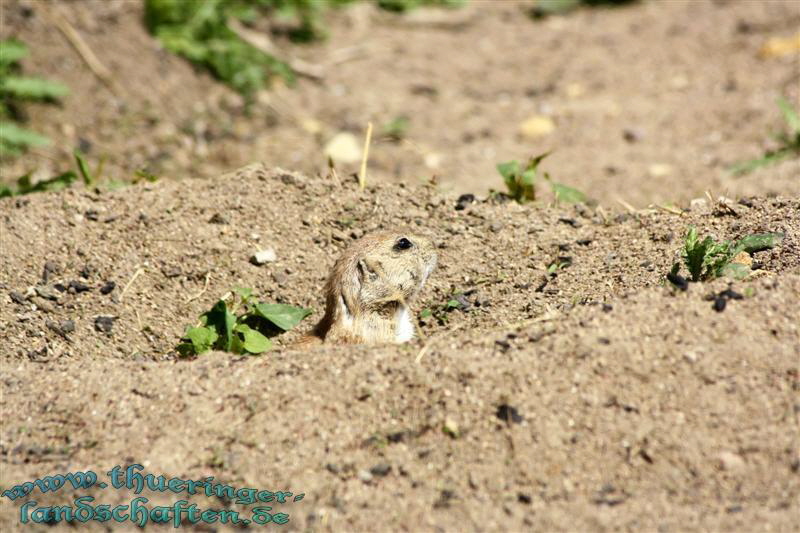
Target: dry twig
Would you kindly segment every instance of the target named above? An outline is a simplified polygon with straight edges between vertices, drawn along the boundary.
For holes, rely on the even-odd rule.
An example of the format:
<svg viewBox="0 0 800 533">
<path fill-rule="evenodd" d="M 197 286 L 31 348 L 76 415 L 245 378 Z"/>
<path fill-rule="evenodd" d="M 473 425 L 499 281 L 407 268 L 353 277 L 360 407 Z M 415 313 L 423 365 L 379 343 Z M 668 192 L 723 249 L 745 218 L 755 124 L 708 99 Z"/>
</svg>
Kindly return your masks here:
<svg viewBox="0 0 800 533">
<path fill-rule="evenodd" d="M 369 122 L 368 125 L 365 140 L 362 160 L 360 169 L 359 178 L 359 189 L 364 190 L 366 183 L 366 177 L 367 163 L 372 134 L 373 126 L 372 122 Z"/>
<path fill-rule="evenodd" d="M 138 277 L 140 275 L 144 272 L 144 269 L 139 266 L 129 281 L 125 286 L 121 292 L 119 298 L 121 302 L 125 294 L 133 283 Z"/>
<path fill-rule="evenodd" d="M 188 303 L 192 301 L 201 297 L 207 290 L 209 284 L 210 276 L 210 272 L 206 272 L 205 279 L 203 288 L 200 292 L 195 295 L 188 298 L 186 302 Z"/>
<path fill-rule="evenodd" d="M 92 72 L 115 96 L 119 97 L 121 93 L 119 86 L 110 70 L 101 62 L 75 28 L 58 12 L 47 10 L 47 14 L 78 53 L 87 66 Z"/>
<path fill-rule="evenodd" d="M 322 66 L 310 63 L 298 58 L 286 57 L 265 34 L 253 31 L 245 27 L 241 22 L 234 18 L 230 18 L 227 22 L 227 26 L 241 39 L 255 48 L 264 53 L 285 62 L 293 71 L 299 75 L 318 81 L 324 78 L 324 71 Z"/>
</svg>

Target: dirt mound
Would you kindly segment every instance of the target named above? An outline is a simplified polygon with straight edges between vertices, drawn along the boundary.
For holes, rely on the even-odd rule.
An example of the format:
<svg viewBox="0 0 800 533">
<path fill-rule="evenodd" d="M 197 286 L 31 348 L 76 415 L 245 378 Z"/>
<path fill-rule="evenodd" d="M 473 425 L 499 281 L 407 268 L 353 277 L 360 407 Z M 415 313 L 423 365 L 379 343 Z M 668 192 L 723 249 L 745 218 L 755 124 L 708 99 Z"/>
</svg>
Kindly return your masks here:
<svg viewBox="0 0 800 533">
<path fill-rule="evenodd" d="M 141 464 L 148 473 L 197 480 L 210 476 L 232 486 L 305 493 L 302 501 L 265 504 L 290 515 L 291 530 L 457 529 L 605 530 L 609 529 L 710 530 L 793 529 L 800 495 L 800 425 L 797 301 L 800 296 L 799 199 L 747 198 L 726 208 L 695 204 L 693 210 L 618 212 L 584 206 L 521 205 L 491 197 L 462 202 L 433 185 L 379 184 L 360 192 L 355 184 L 254 165 L 212 182 L 160 182 L 103 194 L 81 189 L 0 200 L 3 262 L 0 325 L 2 332 L 2 487 L 69 470 L 92 470 L 102 477 L 116 465 Z M 323 347 L 304 352 L 283 348 L 256 358 L 211 353 L 189 361 L 177 359 L 174 348 L 185 327 L 233 286 L 253 287 L 262 300 L 312 307 L 319 317 L 326 273 L 341 248 L 366 232 L 402 225 L 430 235 L 439 245 L 439 265 L 417 306 L 435 311 L 420 324 L 426 339 L 402 346 Z M 717 312 L 707 297 L 729 288 L 727 280 L 692 285 L 683 293 L 663 281 L 689 224 L 725 240 L 771 230 L 787 234 L 780 247 L 755 254 L 758 276 L 729 286 L 741 296 Z M 88 493 L 102 503 L 128 503 L 135 494 L 94 488 L 33 495 L 39 505 L 65 505 Z M 222 499 L 144 492 L 154 505 L 188 498 L 203 508 L 232 508 L 248 516 L 254 506 Z M 0 508 L 3 529 L 18 529 L 21 503 L 4 500 Z M 255 250 L 273 247 L 278 261 L 258 267 L 248 261 Z M 444 310 L 453 297 L 461 308 Z"/>
<path fill-rule="evenodd" d="M 708 191 L 729 195 L 799 195 L 797 158 L 740 178 L 729 173 L 730 166 L 776 148 L 770 134 L 785 127 L 775 100 L 800 101 L 797 55 L 764 59 L 758 52 L 769 39 L 794 36 L 800 17 L 796 2 L 641 2 L 617 9 L 582 9 L 567 15 L 534 20 L 528 15 L 532 1 L 475 1 L 460 9 L 436 13 L 413 11 L 405 15 L 389 14 L 365 2 L 328 14 L 329 39 L 307 46 L 275 40 L 287 56 L 301 58 L 324 69 L 323 80 L 300 79 L 295 87 L 276 85 L 247 110 L 241 97 L 165 49 L 144 29 L 142 2 L 2 2 L 0 35 L 16 37 L 31 44 L 31 56 L 22 63 L 26 72 L 67 83 L 72 93 L 59 106 L 27 105 L 30 127 L 52 138 L 53 145 L 0 167 L 4 182 L 38 168 L 44 178 L 71 168 L 74 148 L 86 151 L 93 167 L 102 160 L 105 178 L 129 182 L 140 168 L 165 178 L 213 177 L 257 160 L 311 174 L 326 171 L 325 145 L 343 131 L 362 139 L 369 121 L 376 127 L 369 168 L 380 181 L 424 181 L 434 174 L 455 191 L 479 193 L 501 184 L 495 164 L 554 150 L 545 167 L 553 176 L 609 204 L 621 199 L 641 208 L 652 202 L 685 202 Z M 70 23 L 113 75 L 119 88 L 112 92 L 91 73 L 53 20 L 55 14 Z M 401 118 L 408 119 L 400 141 L 385 133 L 388 125 Z M 339 165 L 342 174 L 358 170 L 357 162 Z M 531 121 L 544 121 L 545 128 L 524 128 Z"/>
</svg>

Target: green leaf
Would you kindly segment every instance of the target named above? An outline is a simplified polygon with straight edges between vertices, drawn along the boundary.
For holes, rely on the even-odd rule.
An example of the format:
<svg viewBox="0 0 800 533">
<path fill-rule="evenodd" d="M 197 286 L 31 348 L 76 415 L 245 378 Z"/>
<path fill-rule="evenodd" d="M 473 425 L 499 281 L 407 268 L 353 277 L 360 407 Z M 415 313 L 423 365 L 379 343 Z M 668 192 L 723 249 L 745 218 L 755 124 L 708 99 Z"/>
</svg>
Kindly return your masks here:
<svg viewBox="0 0 800 533">
<path fill-rule="evenodd" d="M 265 336 L 256 330 L 252 329 L 248 325 L 240 323 L 235 326 L 234 330 L 237 332 L 242 334 L 242 345 L 243 350 L 252 354 L 259 354 L 272 348 L 272 342 Z"/>
<path fill-rule="evenodd" d="M 550 181 L 551 188 L 552 188 L 557 202 L 570 203 L 570 204 L 586 202 L 587 198 L 584 193 L 576 189 L 556 182 Z"/>
<path fill-rule="evenodd" d="M 131 185 L 129 184 L 131 183 L 120 180 L 112 179 L 108 179 L 110 180 L 105 180 L 102 184 L 102 188 L 107 191 L 113 191 L 125 188 Z"/>
<path fill-rule="evenodd" d="M 419 315 L 419 318 L 423 318 L 422 319 L 430 317 L 433 315 L 433 311 L 431 309 L 427 308 L 421 311 Z"/>
<path fill-rule="evenodd" d="M 732 254 L 735 255 L 740 251 L 745 251 L 750 254 L 765 250 L 770 249 L 781 243 L 786 234 L 783 233 L 764 233 L 760 234 L 754 234 L 746 236 L 739 240 L 735 246 L 736 253 Z"/>
<path fill-rule="evenodd" d="M 19 147 L 36 146 L 42 146 L 50 144 L 50 139 L 31 131 L 19 127 L 15 124 L 10 122 L 2 121 L 0 124 L 0 141 L 10 145 Z"/>
<path fill-rule="evenodd" d="M 574 9 L 580 5 L 581 0 L 538 0 L 535 5 L 535 9 L 534 13 L 541 15 L 547 15 L 563 13 Z"/>
<path fill-rule="evenodd" d="M 253 292 L 252 288 L 237 287 L 233 289 L 235 293 L 238 294 L 242 301 L 247 302 L 251 297 Z"/>
<path fill-rule="evenodd" d="M 508 161 L 510 162 L 501 163 L 497 164 L 496 168 L 506 182 L 513 180 L 515 175 L 519 173 L 520 169 L 519 163 L 516 161 Z"/>
<path fill-rule="evenodd" d="M 12 76 L 6 76 L 0 83 L 0 91 L 22 99 L 39 100 L 56 100 L 70 93 L 68 87 L 60 83 L 37 78 L 33 78 Z"/>
<path fill-rule="evenodd" d="M 302 321 L 306 317 L 312 313 L 311 309 L 306 309 L 292 306 L 285 304 L 275 304 L 259 303 L 254 306 L 254 314 L 255 314 L 269 321 L 278 327 L 286 331 L 290 330 Z"/>
<path fill-rule="evenodd" d="M 74 172 L 68 171 L 47 180 L 43 180 L 34 184 L 30 181 L 30 174 L 27 174 L 17 179 L 15 188 L 5 185 L 0 191 L 0 197 L 28 194 L 36 192 L 55 191 L 61 190 L 70 186 L 77 178 Z"/>
<path fill-rule="evenodd" d="M 534 186 L 537 174 L 535 169 L 528 169 L 521 173 L 520 176 L 519 183 L 525 188 Z"/>
<path fill-rule="evenodd" d="M 198 355 L 210 350 L 219 337 L 218 333 L 212 327 L 193 327 L 195 328 L 190 328 L 186 331 L 185 338 L 188 339 L 192 346 L 194 354 Z"/>
<path fill-rule="evenodd" d="M 137 169 L 134 173 L 135 176 L 132 183 L 136 184 L 143 180 L 148 182 L 153 183 L 158 181 L 158 176 L 150 172 L 145 169 Z"/>
<path fill-rule="evenodd" d="M 732 166 L 729 169 L 732 174 L 739 176 L 747 174 L 759 168 L 774 164 L 792 155 L 792 150 L 784 148 L 768 154 L 763 157 L 739 163 Z"/>
<path fill-rule="evenodd" d="M 94 183 L 94 178 L 85 159 L 79 150 L 75 150 L 73 153 L 80 173 L 86 186 L 89 187 Z"/>
<path fill-rule="evenodd" d="M 22 150 L 18 147 L 0 138 L 0 158 L 9 158 L 18 156 L 22 154 Z"/>
<path fill-rule="evenodd" d="M 25 57 L 28 53 L 27 47 L 21 42 L 14 40 L 4 40 L 0 42 L 0 67 L 5 67 L 14 63 Z"/>
<path fill-rule="evenodd" d="M 451 299 L 445 304 L 445 308 L 448 309 L 456 309 L 461 307 L 461 303 L 455 299 Z"/>
<path fill-rule="evenodd" d="M 167 49 L 210 70 L 212 74 L 249 98 L 273 76 L 280 76 L 290 82 L 294 80 L 292 71 L 285 63 L 270 55 L 264 53 L 241 39 L 228 25 L 229 18 L 235 18 L 240 14 L 244 16 L 251 15 L 254 2 L 240 2 L 212 0 L 197 1 L 175 0 L 145 0 L 145 21 L 148 28 Z M 302 0 L 302 13 L 311 13 L 319 2 L 308 0 Z M 282 1 L 277 5 L 271 0 L 261 4 L 265 10 L 285 5 Z M 312 21 L 303 25 L 306 33 L 313 32 Z"/>
<path fill-rule="evenodd" d="M 684 239 L 684 248 L 683 255 L 684 261 L 693 281 L 699 281 L 701 277 L 703 269 L 703 263 L 705 256 L 705 244 L 699 242 L 697 232 L 695 227 L 691 225 Z"/>
<path fill-rule="evenodd" d="M 384 135 L 385 135 L 396 141 L 402 140 L 406 135 L 410 122 L 407 116 L 398 116 L 386 124 L 383 129 Z"/>
<path fill-rule="evenodd" d="M 781 110 L 785 121 L 793 133 L 800 132 L 800 117 L 787 100 L 783 98 L 779 98 L 777 103 Z"/>
<path fill-rule="evenodd" d="M 213 327 L 218 335 L 216 346 L 223 351 L 231 351 L 234 336 L 233 330 L 236 318 L 228 309 L 224 300 L 219 300 L 210 311 L 206 312 L 201 318 L 205 320 L 205 324 L 209 327 Z"/>
<path fill-rule="evenodd" d="M 530 159 L 526 168 L 528 169 L 537 170 L 540 162 L 551 154 L 553 152 L 549 151 L 541 154 L 537 156 L 535 156 Z"/>
</svg>

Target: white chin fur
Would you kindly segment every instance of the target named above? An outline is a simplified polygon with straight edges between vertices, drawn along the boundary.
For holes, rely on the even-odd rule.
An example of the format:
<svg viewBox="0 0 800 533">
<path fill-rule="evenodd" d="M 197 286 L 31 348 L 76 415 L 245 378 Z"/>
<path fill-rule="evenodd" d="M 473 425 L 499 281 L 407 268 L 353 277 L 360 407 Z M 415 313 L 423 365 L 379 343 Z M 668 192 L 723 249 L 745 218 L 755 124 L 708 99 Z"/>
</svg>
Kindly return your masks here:
<svg viewBox="0 0 800 533">
<path fill-rule="evenodd" d="M 395 322 L 396 326 L 395 331 L 395 339 L 397 343 L 407 342 L 414 338 L 415 331 L 408 308 L 406 306 L 400 305 L 397 310 L 395 316 Z"/>
</svg>

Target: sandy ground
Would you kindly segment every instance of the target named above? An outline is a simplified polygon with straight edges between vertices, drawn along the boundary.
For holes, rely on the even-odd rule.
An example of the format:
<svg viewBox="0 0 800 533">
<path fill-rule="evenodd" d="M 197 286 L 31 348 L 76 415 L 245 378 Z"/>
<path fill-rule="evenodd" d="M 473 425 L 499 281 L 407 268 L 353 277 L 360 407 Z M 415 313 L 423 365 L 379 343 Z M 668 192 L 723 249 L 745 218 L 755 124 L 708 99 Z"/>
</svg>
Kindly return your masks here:
<svg viewBox="0 0 800 533">
<path fill-rule="evenodd" d="M 73 91 L 60 107 L 30 106 L 30 126 L 51 136 L 55 145 L 1 166 L 3 181 L 38 166 L 40 176 L 65 169 L 77 145 L 105 167 L 104 177 L 127 181 L 138 167 L 156 171 L 163 179 L 109 192 L 83 188 L 0 200 L 0 489 L 46 476 L 89 469 L 107 483 L 110 469 L 139 463 L 146 473 L 293 494 L 282 504 L 144 490 L 151 507 L 186 499 L 203 509 L 233 509 L 249 520 L 258 506 L 290 516 L 283 526 L 199 524 L 189 529 L 208 531 L 278 527 L 293 531 L 797 531 L 800 502 L 800 166 L 796 159 L 736 179 L 726 169 L 732 162 L 761 154 L 781 125 L 775 99 L 798 99 L 798 58 L 760 59 L 758 50 L 768 38 L 796 32 L 800 10 L 790 2 L 646 2 L 622 9 L 584 10 L 540 21 L 527 17 L 530 2 L 475 2 L 439 23 L 428 11 L 399 17 L 361 5 L 332 14 L 330 39 L 310 47 L 284 45 L 290 53 L 326 66 L 323 82 L 301 79 L 294 89 L 276 85 L 247 115 L 239 97 L 161 49 L 140 25 L 141 9 L 136 2 L 2 2 L 0 33 L 37 43 L 24 70 L 65 81 Z M 415 307 L 438 312 L 417 322 L 422 338 L 402 346 L 323 347 L 301 352 L 288 345 L 322 313 L 322 288 L 329 268 L 346 244 L 370 231 L 402 225 L 436 241 L 440 263 Z M 233 287 L 252 287 L 261 300 L 310 307 L 315 313 L 259 358 L 215 353 L 181 360 L 174 349 L 185 328 Z M 754 254 L 754 275 L 746 280 L 693 283 L 683 292 L 664 280 L 691 225 L 720 240 L 769 231 L 786 233 L 781 246 Z M 597 200 L 586 205 L 554 205 L 545 185 L 540 203 L 520 205 L 487 194 L 502 187 L 493 165 L 554 148 L 543 168 Z M 367 120 L 381 126 L 400 114 L 410 118 L 406 143 L 375 137 L 366 191 L 348 176 L 358 164 L 340 164 L 335 178 L 325 168 L 324 146 L 337 131 L 362 135 Z M 69 20 L 122 83 L 117 96 L 91 76 L 50 20 L 54 13 Z M 29 496 L 39 507 L 73 505 L 75 497 L 94 496 L 96 504 L 129 504 L 136 493 L 95 487 Z M 19 531 L 23 501 L 1 497 L 0 530 Z M 520 135 L 520 124 L 533 115 L 552 119 L 554 131 L 536 138 Z M 134 529 L 131 523 L 33 525 L 25 530 Z M 728 288 L 743 296 L 716 312 L 712 298 Z M 256 267 L 249 257 L 265 247 L 275 249 L 277 261 Z M 731 197 L 727 207 L 700 200 L 706 190 Z M 474 204 L 457 201 L 464 191 L 478 196 Z M 462 309 L 438 311 L 454 297 Z"/>
<path fill-rule="evenodd" d="M 456 211 L 456 199 L 432 187 L 381 185 L 359 192 L 355 183 L 340 184 L 256 165 L 220 180 L 200 182 L 189 196 L 181 182 L 165 182 L 102 194 L 81 190 L 3 200 L 4 298 L 0 319 L 4 339 L 2 395 L 2 486 L 60 472 L 89 469 L 102 474 L 116 465 L 141 464 L 151 473 L 196 480 L 211 476 L 232 486 L 305 493 L 303 501 L 282 505 L 292 530 L 719 530 L 793 530 L 798 512 L 800 444 L 797 299 L 800 295 L 798 199 L 754 199 L 735 206 L 737 215 L 715 215 L 710 205 L 676 215 L 662 211 L 615 213 L 583 207 L 552 207 L 481 201 Z M 282 348 L 259 357 L 204 355 L 190 361 L 176 359 L 174 347 L 184 328 L 233 286 L 252 286 L 263 300 L 311 307 L 320 316 L 324 278 L 339 249 L 361 232 L 402 225 L 430 235 L 439 245 L 440 264 L 417 307 L 434 308 L 461 292 L 470 306 L 420 324 L 426 340 L 396 347 L 325 347 L 305 352 Z M 756 232 L 781 231 L 788 235 L 779 248 L 755 254 L 760 274 L 730 287 L 744 296 L 717 313 L 706 297 L 729 287 L 724 279 L 679 291 L 663 281 L 689 224 L 722 239 Z M 104 503 L 123 503 L 134 497 L 125 491 L 92 489 L 74 495 L 91 494 Z M 273 246 L 279 259 L 260 268 L 248 262 L 254 249 Z M 6 527 L 16 528 L 20 504 L 2 501 L 0 515 Z M 41 505 L 66 504 L 72 491 L 36 496 Z M 97 331 L 96 316 L 115 316 L 111 333 Z M 568 255 L 573 264 L 548 276 L 547 265 Z M 231 503 L 195 498 L 201 508 L 220 508 Z M 85 284 L 90 290 L 58 292 L 54 285 Z M 118 286 L 108 295 L 98 291 L 111 280 Z M 228 224 L 211 223 L 218 212 L 228 216 Z M 156 492 L 147 495 L 157 501 L 176 501 Z M 15 304 L 11 291 L 28 298 Z M 316 200 L 313 213 L 300 208 Z M 245 514 L 253 506 L 232 505 Z M 75 330 L 62 332 L 69 319 Z"/>
</svg>

